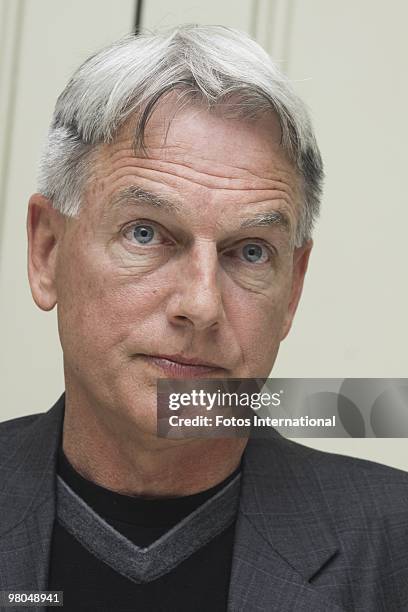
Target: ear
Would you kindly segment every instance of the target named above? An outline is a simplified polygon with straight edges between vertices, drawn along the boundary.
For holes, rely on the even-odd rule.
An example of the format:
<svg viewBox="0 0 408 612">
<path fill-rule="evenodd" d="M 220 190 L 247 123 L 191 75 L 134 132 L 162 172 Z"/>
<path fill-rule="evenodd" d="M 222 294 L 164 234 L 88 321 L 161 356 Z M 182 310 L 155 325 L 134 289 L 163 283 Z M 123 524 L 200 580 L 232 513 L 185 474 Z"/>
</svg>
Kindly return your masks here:
<svg viewBox="0 0 408 612">
<path fill-rule="evenodd" d="M 65 220 L 64 216 L 52 206 L 52 202 L 41 194 L 33 194 L 29 201 L 27 219 L 28 255 L 28 274 L 32 295 L 35 302 L 41 309 L 47 311 L 52 309 L 57 302 L 56 283 L 56 267 L 58 247 L 63 235 Z"/>
<path fill-rule="evenodd" d="M 288 307 L 282 331 L 281 341 L 286 337 L 290 330 L 302 292 L 304 280 L 308 265 L 309 258 L 313 245 L 313 241 L 310 240 L 300 247 L 295 248 L 293 256 L 292 282 Z"/>
</svg>

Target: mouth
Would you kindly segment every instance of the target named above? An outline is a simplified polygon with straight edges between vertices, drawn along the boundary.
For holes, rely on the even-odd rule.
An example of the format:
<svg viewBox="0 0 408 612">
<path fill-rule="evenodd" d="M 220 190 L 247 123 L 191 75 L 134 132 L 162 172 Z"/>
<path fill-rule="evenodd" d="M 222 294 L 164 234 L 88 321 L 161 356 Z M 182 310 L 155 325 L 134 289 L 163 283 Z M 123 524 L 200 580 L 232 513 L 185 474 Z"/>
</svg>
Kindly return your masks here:
<svg viewBox="0 0 408 612">
<path fill-rule="evenodd" d="M 170 378 L 183 378 L 206 377 L 210 378 L 216 375 L 226 375 L 226 369 L 218 365 L 203 361 L 198 358 L 188 358 L 181 355 L 164 356 L 164 355 L 144 355 L 141 356 L 145 362 L 161 370 Z"/>
</svg>

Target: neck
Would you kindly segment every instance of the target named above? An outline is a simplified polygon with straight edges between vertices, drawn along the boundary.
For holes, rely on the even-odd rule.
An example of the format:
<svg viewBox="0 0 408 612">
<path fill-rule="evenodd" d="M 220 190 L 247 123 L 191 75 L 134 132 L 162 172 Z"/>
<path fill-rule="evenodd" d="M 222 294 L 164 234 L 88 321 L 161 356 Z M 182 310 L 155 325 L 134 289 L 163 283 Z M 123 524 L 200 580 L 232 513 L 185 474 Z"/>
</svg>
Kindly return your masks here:
<svg viewBox="0 0 408 612">
<path fill-rule="evenodd" d="M 247 442 L 247 438 L 204 438 L 177 440 L 163 439 L 141 431 L 135 425 L 131 427 L 128 423 L 114 423 L 102 419 L 100 411 L 87 408 L 86 404 L 77 405 L 66 398 L 63 432 L 63 450 L 73 467 L 84 477 L 99 485 L 122 494 L 152 498 L 185 496 L 194 494 L 210 488 L 223 481 L 238 467 Z"/>
</svg>

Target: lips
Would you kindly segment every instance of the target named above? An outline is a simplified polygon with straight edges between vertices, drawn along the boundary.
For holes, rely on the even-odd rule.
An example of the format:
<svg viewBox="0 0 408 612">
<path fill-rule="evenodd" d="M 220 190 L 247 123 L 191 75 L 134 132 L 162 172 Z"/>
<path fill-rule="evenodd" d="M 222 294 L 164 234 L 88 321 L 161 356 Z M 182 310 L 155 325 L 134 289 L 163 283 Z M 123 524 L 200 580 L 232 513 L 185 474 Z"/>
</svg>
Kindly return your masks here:
<svg viewBox="0 0 408 612">
<path fill-rule="evenodd" d="M 187 365 L 208 367 L 209 368 L 214 368 L 218 369 L 222 367 L 217 364 L 207 361 L 202 360 L 198 357 L 193 357 L 189 358 L 180 354 L 176 354 L 172 355 L 154 355 L 155 358 L 162 359 L 176 363 Z"/>
<path fill-rule="evenodd" d="M 210 376 L 216 373 L 225 372 L 225 369 L 220 366 L 203 360 L 197 357 L 188 357 L 180 355 L 142 355 L 143 359 L 152 365 L 162 370 L 168 377 L 190 378 L 202 376 Z"/>
</svg>

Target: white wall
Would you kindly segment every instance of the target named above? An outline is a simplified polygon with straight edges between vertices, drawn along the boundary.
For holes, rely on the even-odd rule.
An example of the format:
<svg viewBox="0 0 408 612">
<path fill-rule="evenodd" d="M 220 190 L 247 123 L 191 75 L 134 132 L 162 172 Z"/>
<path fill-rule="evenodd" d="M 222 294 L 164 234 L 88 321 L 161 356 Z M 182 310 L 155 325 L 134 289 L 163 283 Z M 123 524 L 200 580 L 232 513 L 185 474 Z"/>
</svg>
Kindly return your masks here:
<svg viewBox="0 0 408 612">
<path fill-rule="evenodd" d="M 405 270 L 406 258 L 404 242 L 408 218 L 405 171 L 407 132 L 408 83 L 406 73 L 408 4 L 403 0 L 393 0 L 392 6 L 378 0 L 240 0 L 195 2 L 186 0 L 145 0 L 141 23 L 150 29 L 182 22 L 221 23 L 245 30 L 256 36 L 294 81 L 295 86 L 310 107 L 325 162 L 327 177 L 322 217 L 318 227 L 305 290 L 293 330 L 283 345 L 273 373 L 279 377 L 406 377 L 406 363 L 408 295 Z M 0 0 L 0 113 L 1 129 L 0 164 L 0 361 L 1 393 L 0 420 L 48 409 L 63 389 L 62 362 L 54 312 L 44 314 L 33 305 L 27 281 L 25 220 L 28 195 L 34 190 L 39 154 L 55 100 L 73 69 L 91 52 L 132 29 L 135 6 L 134 0 Z M 408 469 L 408 455 L 405 440 L 307 440 L 302 443 L 369 458 Z"/>
<path fill-rule="evenodd" d="M 403 0 L 394 0 L 390 5 L 378 0 L 339 1 L 309 0 L 293 2 L 286 68 L 297 89 L 311 109 L 326 168 L 327 178 L 321 219 L 315 235 L 315 250 L 312 255 L 305 293 L 293 334 L 282 347 L 277 373 L 287 376 L 368 377 L 407 377 L 408 305 L 406 238 L 408 218 L 408 193 L 406 188 L 408 81 L 407 71 L 408 41 L 406 34 L 408 3 Z"/>
</svg>

